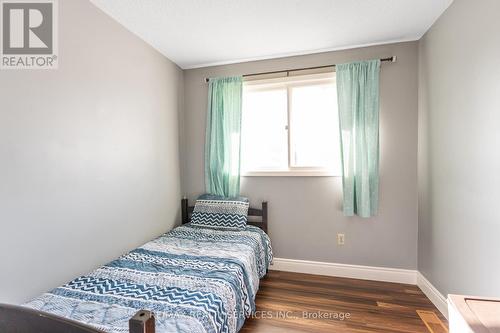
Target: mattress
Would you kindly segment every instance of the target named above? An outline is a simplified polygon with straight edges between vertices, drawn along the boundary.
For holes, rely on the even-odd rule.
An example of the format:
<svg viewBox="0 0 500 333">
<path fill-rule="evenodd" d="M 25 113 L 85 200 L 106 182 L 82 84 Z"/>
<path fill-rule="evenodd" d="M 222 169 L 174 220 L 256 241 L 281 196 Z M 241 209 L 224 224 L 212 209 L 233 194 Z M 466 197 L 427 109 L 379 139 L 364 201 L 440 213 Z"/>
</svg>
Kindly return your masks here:
<svg viewBox="0 0 500 333">
<path fill-rule="evenodd" d="M 81 322 L 107 332 L 128 332 L 128 320 L 139 310 L 144 309 L 154 312 L 156 321 L 156 332 L 177 332 L 202 333 L 237 332 L 242 326 L 246 317 L 255 311 L 255 298 L 259 285 L 259 281 L 266 273 L 268 267 L 272 260 L 272 250 L 269 238 L 261 229 L 249 225 L 243 230 L 223 230 L 199 227 L 187 224 L 176 228 L 111 262 L 93 271 L 30 301 L 25 306 Z"/>
</svg>

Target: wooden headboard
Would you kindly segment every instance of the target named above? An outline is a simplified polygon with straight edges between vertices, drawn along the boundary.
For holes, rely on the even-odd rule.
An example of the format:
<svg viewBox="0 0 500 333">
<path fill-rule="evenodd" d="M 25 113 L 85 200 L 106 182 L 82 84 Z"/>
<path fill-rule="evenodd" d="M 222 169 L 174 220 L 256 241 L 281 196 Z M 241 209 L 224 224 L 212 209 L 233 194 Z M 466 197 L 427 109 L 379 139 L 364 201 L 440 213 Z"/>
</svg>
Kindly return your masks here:
<svg viewBox="0 0 500 333">
<path fill-rule="evenodd" d="M 250 207 L 248 213 L 249 220 L 247 224 L 261 228 L 266 234 L 268 230 L 268 203 L 264 201 L 261 205 L 261 209 L 255 208 Z M 187 198 L 181 199 L 182 224 L 190 223 L 192 211 L 193 213 L 194 206 L 190 206 Z"/>
</svg>

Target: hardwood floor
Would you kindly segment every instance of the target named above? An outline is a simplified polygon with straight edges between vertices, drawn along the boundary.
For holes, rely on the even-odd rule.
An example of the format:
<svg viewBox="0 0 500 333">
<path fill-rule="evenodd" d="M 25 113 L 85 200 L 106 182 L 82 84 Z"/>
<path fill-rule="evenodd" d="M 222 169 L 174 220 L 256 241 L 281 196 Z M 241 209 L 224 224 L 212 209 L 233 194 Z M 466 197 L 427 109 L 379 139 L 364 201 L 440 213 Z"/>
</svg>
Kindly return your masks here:
<svg viewBox="0 0 500 333">
<path fill-rule="evenodd" d="M 402 284 L 312 275 L 274 271 L 270 271 L 268 275 L 263 279 L 256 299 L 257 311 L 254 318 L 249 318 L 240 332 L 247 333 L 272 333 L 285 332 L 289 333 L 308 332 L 340 332 L 344 333 L 375 332 L 425 332 L 438 333 L 447 332 L 448 322 L 420 290 L 417 286 Z M 417 311 L 424 314 L 423 318 L 434 318 L 431 312 L 435 313 L 443 324 L 426 326 Z"/>
</svg>

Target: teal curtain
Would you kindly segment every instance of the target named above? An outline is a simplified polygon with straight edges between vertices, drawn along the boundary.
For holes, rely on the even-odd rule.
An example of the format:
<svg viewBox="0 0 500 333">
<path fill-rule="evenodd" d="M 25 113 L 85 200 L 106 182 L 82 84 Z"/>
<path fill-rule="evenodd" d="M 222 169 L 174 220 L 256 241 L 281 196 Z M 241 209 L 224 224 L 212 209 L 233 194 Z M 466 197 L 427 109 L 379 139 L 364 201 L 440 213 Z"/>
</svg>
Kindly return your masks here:
<svg viewBox="0 0 500 333">
<path fill-rule="evenodd" d="M 373 60 L 336 65 L 336 73 L 341 140 L 341 149 L 343 177 L 343 207 L 344 215 L 349 216 L 357 215 L 363 217 L 370 217 L 377 214 L 378 206 L 379 166 L 379 82 L 380 60 Z"/>
<path fill-rule="evenodd" d="M 239 196 L 240 188 L 240 154 L 241 132 L 242 88 L 242 77 L 229 77 L 225 78 L 209 79 L 208 107 L 207 116 L 205 157 L 205 179 L 207 192 L 213 194 L 228 197 L 234 197 Z"/>
</svg>

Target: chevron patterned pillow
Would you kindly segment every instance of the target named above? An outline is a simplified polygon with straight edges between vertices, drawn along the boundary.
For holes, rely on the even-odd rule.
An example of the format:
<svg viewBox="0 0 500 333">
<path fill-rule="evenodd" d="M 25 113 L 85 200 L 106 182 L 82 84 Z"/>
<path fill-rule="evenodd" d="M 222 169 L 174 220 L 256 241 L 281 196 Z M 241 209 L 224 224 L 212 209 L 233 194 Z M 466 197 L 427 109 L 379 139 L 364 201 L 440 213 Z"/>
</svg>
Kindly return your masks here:
<svg viewBox="0 0 500 333">
<path fill-rule="evenodd" d="M 227 198 L 206 194 L 204 194 L 197 199 L 191 218 L 191 224 L 197 226 L 238 230 L 242 230 L 246 228 L 249 206 L 249 202 L 247 198 L 240 197 L 236 198 Z"/>
</svg>

